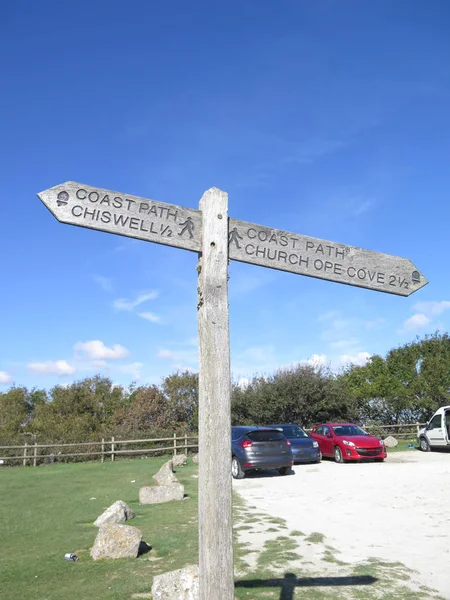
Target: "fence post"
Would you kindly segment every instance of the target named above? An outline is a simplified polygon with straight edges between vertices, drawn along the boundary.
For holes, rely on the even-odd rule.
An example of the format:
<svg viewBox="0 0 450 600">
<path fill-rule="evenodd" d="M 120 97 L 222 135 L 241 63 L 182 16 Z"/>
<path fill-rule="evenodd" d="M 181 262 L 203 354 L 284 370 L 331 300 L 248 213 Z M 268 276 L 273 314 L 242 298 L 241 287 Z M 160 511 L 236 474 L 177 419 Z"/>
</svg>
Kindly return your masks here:
<svg viewBox="0 0 450 600">
<path fill-rule="evenodd" d="M 418 435 L 420 430 L 420 426 L 419 422 L 416 422 L 416 433 L 418 437 Z"/>
<path fill-rule="evenodd" d="M 173 437 L 173 455 L 176 456 L 177 454 L 176 436 L 176 432 L 174 432 Z"/>
<path fill-rule="evenodd" d="M 28 445 L 26 441 L 25 444 L 23 455 L 23 466 L 26 466 L 27 458 L 27 447 Z"/>
<path fill-rule="evenodd" d="M 34 445 L 33 460 L 33 467 L 36 467 L 37 465 L 37 444 L 35 441 Z"/>
<path fill-rule="evenodd" d="M 104 448 L 105 450 L 104 442 L 104 438 L 102 438 L 101 452 L 102 452 L 101 457 L 101 461 L 103 464 L 104 460 Z"/>
<path fill-rule="evenodd" d="M 185 445 L 185 452 L 184 452 L 187 458 L 188 449 L 187 446 L 187 432 L 185 432 L 185 437 L 184 441 Z"/>
<path fill-rule="evenodd" d="M 114 461 L 115 459 L 114 449 L 115 450 L 114 438 L 112 435 L 111 440 L 111 461 Z"/>
</svg>

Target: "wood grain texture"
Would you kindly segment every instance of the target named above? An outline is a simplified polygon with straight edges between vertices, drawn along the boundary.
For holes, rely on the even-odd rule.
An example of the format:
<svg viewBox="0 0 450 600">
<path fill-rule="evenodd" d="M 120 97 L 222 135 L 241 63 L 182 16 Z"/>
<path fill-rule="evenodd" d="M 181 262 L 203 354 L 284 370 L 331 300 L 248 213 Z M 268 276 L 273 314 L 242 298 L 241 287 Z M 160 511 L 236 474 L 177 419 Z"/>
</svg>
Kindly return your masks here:
<svg viewBox="0 0 450 600">
<path fill-rule="evenodd" d="M 199 566 L 200 600 L 234 600 L 234 590 L 232 530 L 231 432 L 230 401 L 230 365 L 228 291 L 228 195 L 217 188 L 210 188 L 200 200 L 200 209 L 203 215 L 203 228 L 202 251 L 199 258 L 198 301 L 199 363 Z"/>
<path fill-rule="evenodd" d="M 298 274 L 402 296 L 408 296 L 426 285 L 428 281 L 409 259 L 275 229 L 229 218 L 229 259 Z M 197 252 L 201 252 L 202 215 L 201 211 L 72 182 L 67 182 L 37 194 L 40 199 L 60 222 L 158 243 Z"/>
<path fill-rule="evenodd" d="M 66 182 L 38 194 L 39 198 L 60 222 L 93 229 L 105 232 L 176 247 L 196 252 L 200 252 L 201 236 L 201 213 L 197 210 L 182 207 L 74 182 Z"/>
<path fill-rule="evenodd" d="M 319 239 L 236 220 L 229 218 L 229 258 L 234 260 L 345 284 L 403 296 L 408 296 L 427 284 L 428 280 L 424 277 L 409 259 Z"/>
</svg>

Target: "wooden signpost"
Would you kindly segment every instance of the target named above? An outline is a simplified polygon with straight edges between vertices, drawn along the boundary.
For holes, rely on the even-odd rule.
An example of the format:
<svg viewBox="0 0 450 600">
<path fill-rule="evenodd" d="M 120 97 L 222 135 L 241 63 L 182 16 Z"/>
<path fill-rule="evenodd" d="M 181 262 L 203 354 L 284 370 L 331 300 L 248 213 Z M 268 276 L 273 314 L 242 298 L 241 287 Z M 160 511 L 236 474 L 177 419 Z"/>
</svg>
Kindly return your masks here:
<svg viewBox="0 0 450 600">
<path fill-rule="evenodd" d="M 60 222 L 181 248 L 199 253 L 198 303 L 199 359 L 199 554 L 200 600 L 234 600 L 232 527 L 229 316 L 228 311 L 228 259 L 234 260 L 407 297 L 427 284 L 427 280 L 408 259 L 265 227 L 228 218 L 228 195 L 217 188 L 211 188 L 201 198 L 198 210 L 191 209 L 68 181 L 37 195 Z"/>
</svg>

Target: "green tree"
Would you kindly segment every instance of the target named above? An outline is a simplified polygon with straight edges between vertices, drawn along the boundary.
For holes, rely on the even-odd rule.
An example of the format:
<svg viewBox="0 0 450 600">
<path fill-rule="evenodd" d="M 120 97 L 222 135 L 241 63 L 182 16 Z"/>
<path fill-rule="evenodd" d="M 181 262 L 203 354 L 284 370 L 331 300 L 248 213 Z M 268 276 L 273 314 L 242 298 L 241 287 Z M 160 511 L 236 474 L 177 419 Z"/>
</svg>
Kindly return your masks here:
<svg viewBox="0 0 450 600">
<path fill-rule="evenodd" d="M 168 421 L 167 400 L 158 387 L 154 385 L 137 387 L 130 397 L 127 406 L 116 409 L 112 422 L 113 431 L 117 432 L 123 437 L 129 436 L 136 437 L 136 434 L 148 434 L 163 431 L 167 428 L 173 431 Z"/>
<path fill-rule="evenodd" d="M 33 419 L 30 428 L 39 441 L 72 442 L 79 441 L 88 441 L 98 437 L 103 432 L 108 430 L 115 411 L 126 404 L 128 400 L 123 388 L 113 385 L 110 379 L 98 375 L 74 383 L 68 386 L 56 386 L 50 390 L 50 402 L 38 402 L 35 407 Z"/>
<path fill-rule="evenodd" d="M 345 381 L 335 376 L 329 369 L 324 367 L 316 368 L 305 365 L 299 365 L 291 368 L 278 370 L 275 374 L 269 377 L 254 377 L 247 387 L 243 389 L 236 385 L 233 386 L 232 408 L 232 421 L 234 425 L 250 423 L 260 425 L 264 424 L 288 422 L 309 426 L 320 421 L 345 420 L 356 417 L 357 413 L 355 404 L 348 394 Z"/>
<path fill-rule="evenodd" d="M 177 372 L 163 378 L 162 385 L 162 391 L 168 402 L 168 410 L 172 421 L 177 424 L 192 431 L 198 429 L 198 374 L 187 371 L 182 372 Z"/>
<path fill-rule="evenodd" d="M 367 420 L 387 424 L 421 421 L 428 418 L 438 407 L 450 403 L 450 340 L 448 334 L 436 333 L 389 351 L 385 358 L 373 356 L 364 367 L 351 366 L 343 376 L 351 393 L 358 399 L 361 412 Z"/>
<path fill-rule="evenodd" d="M 29 393 L 25 387 L 13 387 L 6 392 L 0 394 L 0 438 L 6 444 L 15 440 L 25 431 L 28 424 L 30 412 Z"/>
</svg>

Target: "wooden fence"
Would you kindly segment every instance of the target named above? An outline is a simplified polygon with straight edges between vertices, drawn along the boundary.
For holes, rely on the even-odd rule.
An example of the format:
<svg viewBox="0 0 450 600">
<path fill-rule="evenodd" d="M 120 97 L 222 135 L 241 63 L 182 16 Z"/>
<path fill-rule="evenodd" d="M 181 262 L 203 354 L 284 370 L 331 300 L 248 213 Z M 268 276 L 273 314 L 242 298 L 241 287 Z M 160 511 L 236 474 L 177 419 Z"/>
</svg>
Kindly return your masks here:
<svg viewBox="0 0 450 600">
<path fill-rule="evenodd" d="M 424 427 L 427 423 L 413 423 L 411 424 L 376 425 L 376 424 L 367 425 L 367 431 L 383 439 L 391 435 L 397 439 L 409 439 L 416 438 L 420 429 Z"/>
<path fill-rule="evenodd" d="M 31 465 L 35 467 L 44 462 L 63 461 L 67 458 L 80 457 L 100 457 L 101 463 L 107 458 L 113 461 L 120 456 L 145 455 L 155 453 L 166 454 L 170 452 L 175 456 L 180 450 L 187 454 L 189 450 L 198 449 L 198 436 L 183 435 L 178 437 L 175 432 L 172 437 L 158 438 L 151 438 L 132 440 L 121 440 L 113 437 L 96 442 L 40 444 L 36 443 L 20 445 L 0 446 L 0 454 L 4 454 L 3 450 L 11 451 L 16 450 L 17 454 L 8 454 L 0 457 L 4 464 L 20 464 L 24 466 Z M 374 424 L 366 427 L 369 432 L 382 438 L 392 435 L 398 439 L 411 439 L 416 438 L 418 431 L 426 424 L 415 423 L 411 424 L 380 425 Z M 74 448 L 78 451 L 62 453 L 61 448 Z M 124 449 L 123 446 L 130 445 L 141 446 L 145 444 L 148 446 Z M 43 449 L 54 449 L 48 453 L 42 452 Z M 84 448 L 84 453 L 78 450 Z"/>
<path fill-rule="evenodd" d="M 42 462 L 53 462 L 75 457 L 99 457 L 102 463 L 107 457 L 113 462 L 117 456 L 143 455 L 154 453 L 166 454 L 169 452 L 176 456 L 180 450 L 187 454 L 189 450 L 198 449 L 198 436 L 190 436 L 186 434 L 178 437 L 175 432 L 172 437 L 160 438 L 152 438 L 128 440 L 121 440 L 114 437 L 95 442 L 41 444 L 36 443 L 20 445 L 0 446 L 0 454 L 4 454 L 2 450 L 17 451 L 17 456 L 15 453 L 0 457 L 4 464 L 18 463 L 24 466 L 31 465 L 35 467 Z M 159 444 L 155 447 L 143 447 L 127 449 L 121 449 L 126 445 Z M 88 451 L 82 451 L 61 453 L 60 448 L 84 448 Z M 41 449 L 54 449 L 56 452 L 43 453 Z"/>
</svg>

